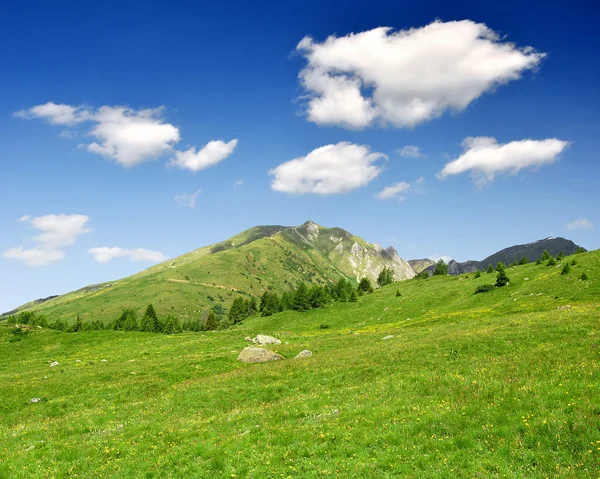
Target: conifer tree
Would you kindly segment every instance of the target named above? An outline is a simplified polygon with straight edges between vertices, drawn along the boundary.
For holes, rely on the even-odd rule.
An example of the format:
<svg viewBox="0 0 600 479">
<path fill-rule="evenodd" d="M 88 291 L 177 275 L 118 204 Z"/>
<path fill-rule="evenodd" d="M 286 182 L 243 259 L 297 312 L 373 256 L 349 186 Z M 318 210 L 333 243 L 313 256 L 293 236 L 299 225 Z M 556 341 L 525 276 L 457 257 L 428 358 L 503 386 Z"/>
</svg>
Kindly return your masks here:
<svg viewBox="0 0 600 479">
<path fill-rule="evenodd" d="M 212 310 L 211 309 L 208 313 L 203 329 L 206 331 L 214 330 L 218 329 L 219 323 L 218 317 L 217 317 L 216 313 Z"/>
<path fill-rule="evenodd" d="M 141 323 L 141 331 L 150 332 L 160 332 L 160 323 L 154 308 L 152 304 L 148 305 Z"/>
<path fill-rule="evenodd" d="M 566 262 L 563 267 L 561 273 L 563 275 L 567 275 L 570 273 L 571 269 L 570 263 Z"/>
<path fill-rule="evenodd" d="M 392 269 L 388 267 L 384 267 L 379 274 L 377 280 L 378 285 L 381 287 L 390 284 L 394 282 L 394 273 Z"/>
<path fill-rule="evenodd" d="M 496 271 L 498 271 L 505 270 L 506 268 L 505 264 L 499 261 L 496 266 Z"/>
<path fill-rule="evenodd" d="M 541 257 L 542 261 L 545 261 L 550 259 L 551 257 L 550 252 L 549 254 L 548 250 L 544 250 L 544 251 Z"/>
<path fill-rule="evenodd" d="M 501 287 L 505 286 L 509 283 L 510 279 L 509 278 L 506 274 L 505 269 L 501 268 L 503 269 L 498 269 L 498 272 L 496 280 L 496 285 L 497 287 Z"/>
<path fill-rule="evenodd" d="M 492 274 L 494 271 L 493 265 L 489 264 L 487 271 L 488 274 Z"/>
<path fill-rule="evenodd" d="M 440 259 L 437 263 L 435 269 L 433 273 L 434 276 L 443 275 L 447 275 L 448 273 L 448 265 L 442 260 L 444 259 Z"/>
<path fill-rule="evenodd" d="M 529 259 L 525 256 L 523 256 L 519 261 L 518 265 L 524 265 L 529 263 Z"/>
<path fill-rule="evenodd" d="M 292 309 L 299 311 L 305 311 L 311 308 L 310 301 L 309 292 L 307 287 L 305 283 L 301 283 L 295 293 L 294 297 L 294 301 L 292 307 Z"/>
<path fill-rule="evenodd" d="M 357 295 L 355 291 L 353 289 L 352 291 L 349 298 L 349 302 L 357 302 Z"/>
<path fill-rule="evenodd" d="M 358 287 L 359 292 L 367 293 L 371 293 L 375 290 L 374 289 L 369 278 L 365 277 L 360 280 Z"/>
<path fill-rule="evenodd" d="M 475 279 L 480 278 L 481 274 L 479 270 L 475 273 L 474 277 Z"/>
</svg>

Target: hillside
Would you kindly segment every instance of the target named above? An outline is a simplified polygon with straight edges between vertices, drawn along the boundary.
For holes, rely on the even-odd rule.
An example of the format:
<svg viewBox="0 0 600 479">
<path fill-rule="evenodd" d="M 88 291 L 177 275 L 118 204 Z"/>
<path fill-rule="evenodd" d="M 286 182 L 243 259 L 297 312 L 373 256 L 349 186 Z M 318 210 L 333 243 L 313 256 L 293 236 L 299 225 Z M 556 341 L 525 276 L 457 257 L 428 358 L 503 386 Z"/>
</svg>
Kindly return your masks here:
<svg viewBox="0 0 600 479">
<path fill-rule="evenodd" d="M 327 228 L 308 221 L 299 227 L 271 226 L 257 226 L 218 244 L 207 246 L 157 265 L 127 278 L 97 285 L 91 285 L 40 303 L 31 303 L 20 309 L 30 309 L 42 312 L 50 318 L 71 322 L 79 315 L 84 322 L 92 320 L 109 321 L 115 319 L 124 307 L 136 309 L 140 314 L 148 304 L 152 303 L 160 314 L 171 313 L 183 321 L 196 317 L 218 304 L 226 311 L 237 294 L 259 296 L 269 290 L 282 292 L 292 290 L 301 282 L 325 284 L 337 281 L 342 276 L 355 282 L 366 275 L 374 281 L 384 266 L 394 269 L 396 279 L 408 279 L 415 274 L 406 261 L 401 259 L 393 248 L 384 249 L 340 228 Z"/>
<path fill-rule="evenodd" d="M 413 260 L 409 260 L 408 262 L 411 267 L 415 272 L 415 273 L 419 273 L 425 269 L 433 265 L 435 265 L 436 262 L 430 259 L 417 259 Z"/>
<path fill-rule="evenodd" d="M 19 337 L 0 324 L 3 360 L 0 364 L 0 440 L 0 477 L 213 478 L 274 477 L 308 478 L 477 477 L 579 478 L 598 477 L 600 470 L 600 432 L 598 422 L 600 387 L 599 326 L 600 250 L 571 256 L 554 267 L 530 264 L 507 269 L 511 285 L 482 294 L 473 294 L 476 286 L 494 282 L 495 274 L 450 276 L 400 282 L 382 288 L 351 303 L 340 303 L 302 313 L 289 311 L 268 317 L 252 317 L 226 331 L 172 335 L 107 331 L 65 333 L 40 329 Z M 284 341 L 273 348 L 287 359 L 263 364 L 244 364 L 235 360 L 240 350 L 248 344 L 243 337 L 269 333 Z M 312 358 L 291 359 L 304 348 L 313 351 Z M 575 260 L 568 275 L 561 275 L 562 266 Z"/>
<path fill-rule="evenodd" d="M 486 270 L 490 264 L 495 267 L 499 261 L 507 265 L 520 260 L 525 257 L 531 262 L 536 261 L 543 253 L 546 249 L 553 257 L 562 252 L 565 255 L 570 255 L 576 252 L 580 246 L 567 239 L 559 237 L 551 237 L 521 245 L 515 245 L 501 250 L 491 255 L 480 261 L 468 261 L 460 263 L 452 260 L 448 263 L 450 275 L 458 275 L 471 272 Z M 435 269 L 435 264 L 423 268 L 432 274 Z"/>
</svg>

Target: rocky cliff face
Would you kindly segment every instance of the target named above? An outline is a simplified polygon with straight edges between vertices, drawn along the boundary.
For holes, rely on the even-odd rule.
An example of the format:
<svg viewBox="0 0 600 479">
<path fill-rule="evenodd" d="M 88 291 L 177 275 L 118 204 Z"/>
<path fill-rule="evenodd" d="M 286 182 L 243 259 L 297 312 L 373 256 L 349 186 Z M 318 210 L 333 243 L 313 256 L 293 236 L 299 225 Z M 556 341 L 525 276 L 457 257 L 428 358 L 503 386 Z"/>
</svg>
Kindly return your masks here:
<svg viewBox="0 0 600 479">
<path fill-rule="evenodd" d="M 400 280 L 409 279 L 415 276 L 415 272 L 407 262 L 401 258 L 393 247 L 383 248 L 376 244 L 372 244 L 340 228 L 327 228 L 308 221 L 301 226 L 285 229 L 281 233 L 285 238 L 306 248 L 315 250 L 324 257 L 339 271 L 346 276 L 358 281 L 365 276 L 375 282 L 381 270 L 385 267 L 390 267 L 394 271 L 395 279 Z"/>
</svg>

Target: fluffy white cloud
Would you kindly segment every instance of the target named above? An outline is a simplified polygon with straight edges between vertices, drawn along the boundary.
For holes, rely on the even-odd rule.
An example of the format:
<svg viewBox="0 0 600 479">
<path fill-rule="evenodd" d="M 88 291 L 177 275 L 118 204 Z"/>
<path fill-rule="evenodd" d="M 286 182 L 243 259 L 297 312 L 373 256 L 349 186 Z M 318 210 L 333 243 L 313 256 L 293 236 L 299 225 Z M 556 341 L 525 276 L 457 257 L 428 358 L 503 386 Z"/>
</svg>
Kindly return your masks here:
<svg viewBox="0 0 600 479">
<path fill-rule="evenodd" d="M 88 144 L 79 145 L 91 152 L 108 158 L 123 166 L 130 167 L 149 161 L 172 151 L 175 144 L 180 141 L 179 128 L 162 120 L 162 108 L 136 110 L 122 106 L 103 106 L 97 109 L 50 102 L 14 113 L 18 116 L 27 119 L 42 119 L 53 125 L 62 125 L 71 127 L 84 122 L 92 126 L 86 134 L 95 140 Z M 231 154 L 237 145 L 237 139 L 226 143 L 219 141 L 211 141 L 197 153 L 194 147 L 185 152 L 175 151 L 171 164 L 194 171 L 198 171 L 221 161 Z M 72 130 L 67 130 L 60 134 L 66 137 L 76 136 Z"/>
<path fill-rule="evenodd" d="M 88 133 L 99 140 L 86 146 L 88 150 L 112 159 L 124 166 L 133 166 L 157 157 L 171 149 L 174 143 L 178 142 L 180 138 L 178 128 L 168 123 L 163 123 L 160 117 L 161 109 L 148 109 L 137 111 L 123 107 L 113 107 L 103 106 L 92 116 L 97 125 Z"/>
<path fill-rule="evenodd" d="M 577 230 L 582 229 L 589 230 L 593 229 L 593 223 L 587 219 L 583 218 L 579 219 L 567 224 L 567 229 L 572 230 Z"/>
<path fill-rule="evenodd" d="M 38 105 L 28 109 L 15 112 L 15 116 L 27 119 L 39 118 L 45 120 L 49 123 L 55 125 L 62 125 L 71 126 L 89 119 L 90 113 L 85 107 L 75 107 L 65 104 L 56 104 L 51 102 L 42 105 Z"/>
<path fill-rule="evenodd" d="M 375 196 L 379 199 L 384 200 L 390 199 L 396 197 L 399 201 L 403 201 L 405 197 L 403 194 L 406 193 L 412 189 L 411 184 L 406 182 L 399 182 L 385 188 Z"/>
<path fill-rule="evenodd" d="M 511 142 L 504 144 L 498 144 L 495 138 L 489 137 L 468 137 L 463 142 L 463 153 L 457 159 L 446 164 L 442 171 L 438 174 L 438 178 L 442 179 L 448 176 L 459 174 L 470 171 L 477 185 L 481 187 L 493 180 L 496 174 L 503 172 L 509 172 L 516 173 L 526 167 L 538 167 L 556 161 L 559 155 L 570 143 L 557 139 L 535 140 L 529 139 Z"/>
<path fill-rule="evenodd" d="M 65 252 L 61 250 L 43 249 L 45 248 L 36 247 L 29 249 L 25 249 L 21 246 L 15 248 L 11 248 L 3 252 L 3 257 L 7 259 L 14 259 L 22 261 L 31 266 L 45 266 L 62 260 L 65 256 Z"/>
<path fill-rule="evenodd" d="M 485 92 L 492 90 L 497 86 L 519 78 L 524 71 L 536 68 L 545 55 L 529 47 L 521 48 L 507 42 L 484 24 L 465 20 L 449 22 L 436 21 L 424 27 L 395 32 L 387 26 L 342 37 L 331 36 L 321 44 L 306 36 L 298 45 L 296 50 L 305 57 L 308 63 L 298 76 L 308 95 L 307 114 L 310 121 L 325 125 L 337 125 L 348 128 L 363 128 L 377 121 L 399 127 L 412 127 L 420 123 L 441 116 L 447 109 L 462 110 Z"/>
<path fill-rule="evenodd" d="M 226 143 L 220 140 L 211 141 L 198 151 L 193 147 L 185 151 L 175 151 L 175 157 L 170 161 L 169 165 L 197 172 L 222 161 L 232 154 L 238 144 L 238 140 L 234 139 Z"/>
<path fill-rule="evenodd" d="M 196 200 L 198 196 L 201 192 L 200 188 L 199 190 L 198 189 L 195 193 L 189 194 L 184 194 L 176 195 L 175 197 L 175 201 L 184 206 L 191 207 L 189 208 L 194 208 L 196 205 Z"/>
<path fill-rule="evenodd" d="M 315 149 L 306 156 L 297 158 L 281 164 L 268 172 L 274 177 L 271 187 L 275 191 L 291 193 L 306 193 L 327 194 L 342 193 L 366 185 L 381 173 L 382 168 L 374 163 L 378 160 L 388 158 L 383 153 L 371 152 L 369 147 L 365 145 L 358 145 L 346 142 L 340 142 Z"/>
<path fill-rule="evenodd" d="M 101 263 L 105 263 L 117 258 L 129 257 L 131 261 L 145 261 L 157 263 L 164 261 L 168 258 L 159 252 L 141 248 L 131 250 L 118 247 L 98 247 L 96 248 L 89 248 L 88 253 L 92 255 L 97 262 Z"/>
<path fill-rule="evenodd" d="M 45 266 L 64 259 L 65 255 L 63 248 L 74 244 L 78 236 L 92 231 L 86 226 L 90 218 L 84 215 L 71 215 L 62 214 L 58 215 L 48 215 L 36 217 L 22 216 L 18 221 L 28 223 L 34 228 L 42 232 L 32 239 L 38 244 L 33 248 L 27 249 L 21 246 L 9 249 L 3 252 L 3 256 L 8 259 L 15 259 L 20 260 L 31 266 Z"/>
<path fill-rule="evenodd" d="M 410 145 L 408 145 L 397 151 L 399 154 L 404 157 L 419 158 L 424 157 L 418 146 Z"/>
</svg>

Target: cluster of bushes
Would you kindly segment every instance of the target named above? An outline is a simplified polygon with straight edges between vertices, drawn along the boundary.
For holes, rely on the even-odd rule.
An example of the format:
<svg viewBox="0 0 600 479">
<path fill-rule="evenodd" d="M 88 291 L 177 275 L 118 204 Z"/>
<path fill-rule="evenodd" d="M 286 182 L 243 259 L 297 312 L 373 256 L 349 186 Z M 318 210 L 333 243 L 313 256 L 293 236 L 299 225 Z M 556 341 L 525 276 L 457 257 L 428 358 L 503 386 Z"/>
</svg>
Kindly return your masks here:
<svg viewBox="0 0 600 479">
<path fill-rule="evenodd" d="M 498 262 L 495 270 L 497 273 L 496 280 L 495 284 L 486 284 L 478 286 L 475 290 L 474 294 L 477 294 L 491 291 L 498 287 L 503 287 L 509 284 L 510 280 L 505 271 L 506 267 L 502 262 Z M 475 276 L 476 278 L 480 277 L 480 272 L 478 271 Z M 492 273 L 494 270 L 490 264 L 490 268 L 492 268 Z M 489 268 L 488 269 L 488 273 L 490 273 Z"/>
</svg>

